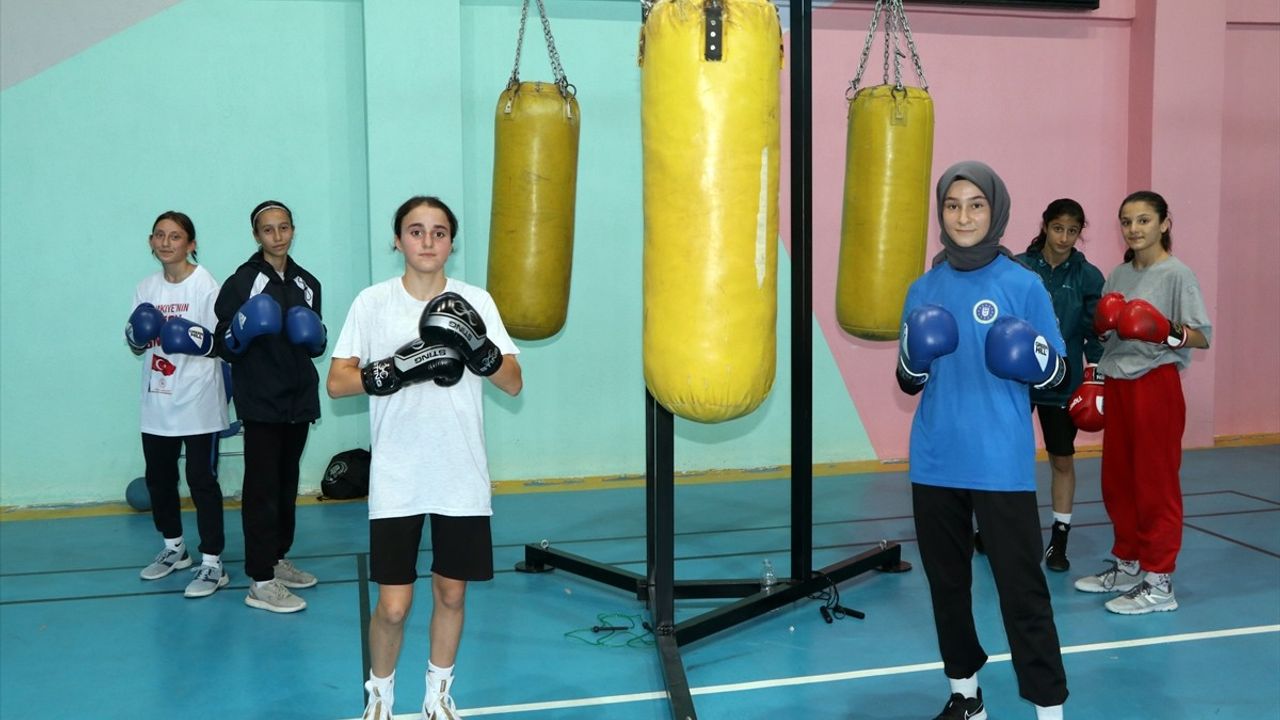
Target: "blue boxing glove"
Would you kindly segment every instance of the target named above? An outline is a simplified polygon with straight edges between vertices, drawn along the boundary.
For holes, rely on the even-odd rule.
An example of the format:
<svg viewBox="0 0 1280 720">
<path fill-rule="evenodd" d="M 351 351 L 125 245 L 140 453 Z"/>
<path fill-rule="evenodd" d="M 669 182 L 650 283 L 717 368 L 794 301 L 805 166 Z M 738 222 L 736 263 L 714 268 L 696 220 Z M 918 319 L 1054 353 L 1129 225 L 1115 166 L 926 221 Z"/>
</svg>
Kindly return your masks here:
<svg viewBox="0 0 1280 720">
<path fill-rule="evenodd" d="M 308 353 L 310 357 L 317 357 L 324 353 L 327 343 L 327 331 L 320 318 L 313 310 L 304 306 L 293 306 L 287 312 L 285 318 L 285 332 L 290 343 L 303 347 Z"/>
<path fill-rule="evenodd" d="M 206 328 L 182 317 L 174 317 L 164 324 L 160 334 L 161 346 L 166 354 L 181 354 L 205 357 L 211 355 L 214 349 L 213 334 Z"/>
<path fill-rule="evenodd" d="M 956 321 L 950 312 L 938 305 L 923 305 L 910 311 L 903 325 L 900 338 L 898 375 L 902 384 L 920 386 L 928 380 L 931 364 L 936 359 L 954 352 L 958 345 L 958 329 Z"/>
<path fill-rule="evenodd" d="M 128 344 L 135 354 L 141 354 L 150 343 L 158 337 L 165 322 L 165 317 L 153 304 L 144 302 L 138 305 L 131 314 L 127 322 L 125 330 L 125 337 Z"/>
<path fill-rule="evenodd" d="M 1066 363 L 1043 335 L 1039 333 L 1027 322 L 1018 318 L 1005 316 L 996 320 L 988 331 L 985 342 L 985 361 L 990 372 L 999 377 L 1029 384 L 1038 389 L 1052 388 L 1061 383 L 1068 373 Z"/>
<path fill-rule="evenodd" d="M 282 326 L 282 311 L 276 300 L 263 292 L 249 298 L 241 307 L 233 318 L 224 336 L 225 345 L 232 353 L 241 354 L 256 337 L 278 334 Z"/>
</svg>

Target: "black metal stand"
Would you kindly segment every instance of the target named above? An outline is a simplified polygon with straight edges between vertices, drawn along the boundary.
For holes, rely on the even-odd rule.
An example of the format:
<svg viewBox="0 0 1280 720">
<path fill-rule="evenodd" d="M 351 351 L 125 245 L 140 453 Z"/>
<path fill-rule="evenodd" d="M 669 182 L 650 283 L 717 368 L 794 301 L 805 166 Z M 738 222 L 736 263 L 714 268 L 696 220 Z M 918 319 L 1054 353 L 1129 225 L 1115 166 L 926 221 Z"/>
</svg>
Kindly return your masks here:
<svg viewBox="0 0 1280 720">
<path fill-rule="evenodd" d="M 674 569 L 675 516 L 674 501 L 674 416 L 646 392 L 646 575 L 641 575 L 539 544 L 525 545 L 525 560 L 515 566 L 521 572 L 542 572 L 556 568 L 626 591 L 648 606 L 674 720 L 695 720 L 696 714 L 679 647 L 695 641 L 801 599 L 871 569 L 897 573 L 911 569 L 901 558 L 901 546 L 890 542 L 813 572 L 812 567 L 812 299 L 811 204 L 812 147 L 809 113 L 811 91 L 810 0 L 793 0 L 791 7 L 791 72 L 792 304 L 792 361 L 793 387 L 800 391 L 792 392 L 791 577 L 782 579 L 768 591 L 762 591 L 759 578 L 676 581 Z M 680 622 L 674 621 L 675 599 L 740 598 L 734 602 Z"/>
</svg>

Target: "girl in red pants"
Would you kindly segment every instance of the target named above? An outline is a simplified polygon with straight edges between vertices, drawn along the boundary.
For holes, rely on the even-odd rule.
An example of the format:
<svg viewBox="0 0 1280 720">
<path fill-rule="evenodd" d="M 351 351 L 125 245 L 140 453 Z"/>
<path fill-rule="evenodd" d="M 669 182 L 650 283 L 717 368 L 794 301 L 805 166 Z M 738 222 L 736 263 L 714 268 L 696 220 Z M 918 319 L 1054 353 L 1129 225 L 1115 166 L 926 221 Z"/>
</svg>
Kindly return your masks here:
<svg viewBox="0 0 1280 720">
<path fill-rule="evenodd" d="M 1103 501 L 1114 527 L 1113 561 L 1102 572 L 1076 580 L 1076 590 L 1099 593 L 1121 593 L 1104 605 L 1111 612 L 1134 615 L 1178 608 L 1171 580 L 1182 538 L 1182 502 L 1179 473 L 1186 408 L 1178 372 L 1190 364 L 1191 348 L 1208 348 L 1213 328 L 1194 272 L 1171 254 L 1171 221 L 1165 199 L 1152 191 L 1138 191 L 1125 198 L 1118 214 L 1127 250 L 1122 264 L 1109 275 L 1095 315 L 1095 330 L 1106 340 L 1097 373 L 1106 378 L 1102 474 Z"/>
</svg>

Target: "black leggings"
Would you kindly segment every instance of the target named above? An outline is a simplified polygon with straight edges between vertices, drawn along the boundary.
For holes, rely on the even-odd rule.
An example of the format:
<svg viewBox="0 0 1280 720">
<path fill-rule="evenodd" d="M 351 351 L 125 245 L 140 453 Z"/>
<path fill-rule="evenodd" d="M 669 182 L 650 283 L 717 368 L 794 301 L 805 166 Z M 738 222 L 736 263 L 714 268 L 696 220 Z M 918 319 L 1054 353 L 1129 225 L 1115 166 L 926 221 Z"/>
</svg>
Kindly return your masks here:
<svg viewBox="0 0 1280 720">
<path fill-rule="evenodd" d="M 256 581 L 268 581 L 274 577 L 274 565 L 288 553 L 294 539 L 296 499 L 299 482 L 299 462 L 304 449 L 310 423 L 269 423 L 244 421 L 244 478 L 242 496 L 242 521 L 245 540 L 245 573 Z"/>
<path fill-rule="evenodd" d="M 184 443 L 186 448 L 186 479 L 196 511 L 198 529 L 200 537 L 199 552 L 211 555 L 222 555 L 225 545 L 222 492 L 217 479 L 219 433 L 172 437 L 142 433 L 142 445 L 146 465 L 145 478 L 150 498 L 155 527 L 167 540 L 183 536 L 180 504 L 178 460 Z"/>
<path fill-rule="evenodd" d="M 999 597 L 1000 607 L 1021 697 L 1041 706 L 1061 705 L 1067 697 L 1066 681 L 1047 583 L 1040 565 L 1043 549 L 1035 492 L 1003 492 L 954 489 L 912 483 L 913 507 L 921 560 L 929 583 L 934 618 L 945 674 L 954 680 L 973 676 L 988 658 L 978 639 L 972 610 L 973 520 L 975 514 Z"/>
</svg>

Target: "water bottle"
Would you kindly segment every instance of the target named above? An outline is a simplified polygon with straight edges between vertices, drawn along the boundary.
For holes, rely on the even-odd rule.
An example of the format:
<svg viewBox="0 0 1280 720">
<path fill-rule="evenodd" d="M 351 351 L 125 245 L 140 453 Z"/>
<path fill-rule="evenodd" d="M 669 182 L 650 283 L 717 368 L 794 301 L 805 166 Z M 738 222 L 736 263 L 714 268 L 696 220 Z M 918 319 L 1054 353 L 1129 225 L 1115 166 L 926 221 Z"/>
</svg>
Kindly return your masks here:
<svg viewBox="0 0 1280 720">
<path fill-rule="evenodd" d="M 771 562 L 767 557 L 762 561 L 761 582 L 761 590 L 769 594 L 777 582 L 777 577 Z"/>
</svg>

